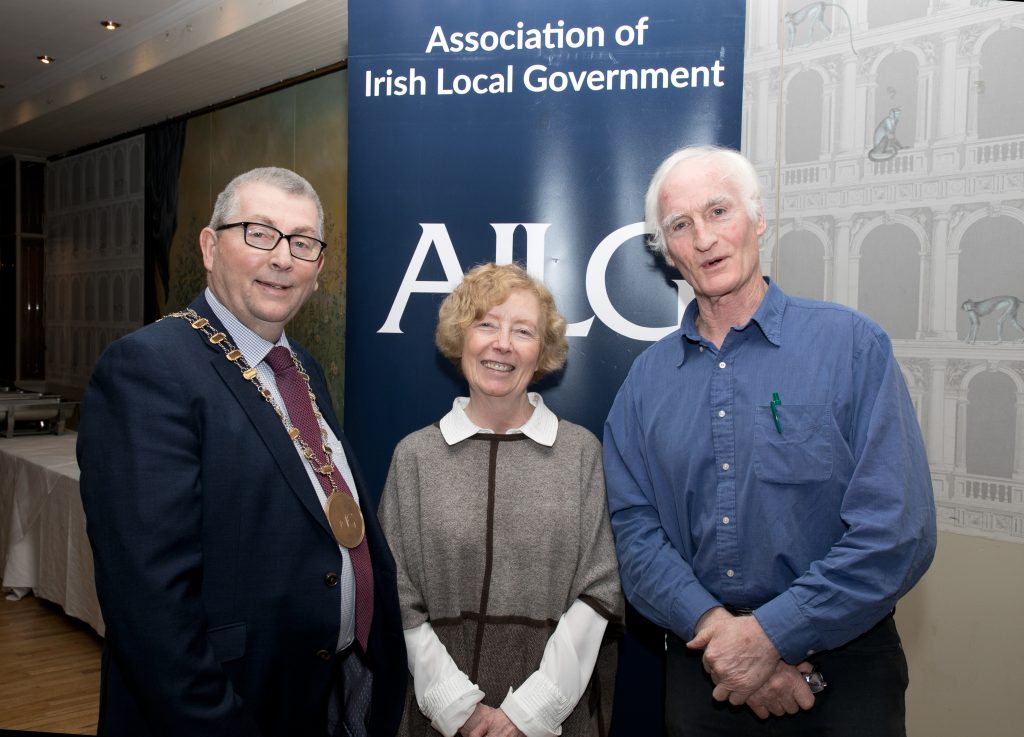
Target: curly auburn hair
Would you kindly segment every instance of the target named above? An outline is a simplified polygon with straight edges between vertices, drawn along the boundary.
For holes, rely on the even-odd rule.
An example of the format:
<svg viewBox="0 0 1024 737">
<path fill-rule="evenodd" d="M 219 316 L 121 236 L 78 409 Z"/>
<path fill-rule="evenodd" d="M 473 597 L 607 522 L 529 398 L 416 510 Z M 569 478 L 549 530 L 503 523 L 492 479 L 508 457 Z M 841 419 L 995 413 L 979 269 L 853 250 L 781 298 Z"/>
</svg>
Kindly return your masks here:
<svg viewBox="0 0 1024 737">
<path fill-rule="evenodd" d="M 540 306 L 539 329 L 540 349 L 537 367 L 533 377 L 533 382 L 563 367 L 567 355 L 566 322 L 557 309 L 553 295 L 542 282 L 532 277 L 518 264 L 499 265 L 494 263 L 485 263 L 475 267 L 466 274 L 462 282 L 445 298 L 440 307 L 435 342 L 441 353 L 460 369 L 466 329 L 476 320 L 482 317 L 489 309 L 506 301 L 513 290 L 522 289 L 536 296 Z"/>
</svg>

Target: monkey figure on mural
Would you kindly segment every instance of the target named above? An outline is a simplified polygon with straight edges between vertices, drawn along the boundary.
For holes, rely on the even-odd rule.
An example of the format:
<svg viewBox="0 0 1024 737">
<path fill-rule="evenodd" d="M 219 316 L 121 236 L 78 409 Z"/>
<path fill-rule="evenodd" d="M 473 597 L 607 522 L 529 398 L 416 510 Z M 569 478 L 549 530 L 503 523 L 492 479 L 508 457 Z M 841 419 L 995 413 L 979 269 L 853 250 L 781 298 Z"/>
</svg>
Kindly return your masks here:
<svg viewBox="0 0 1024 737">
<path fill-rule="evenodd" d="M 978 326 L 981 318 L 993 313 L 997 315 L 997 344 L 1003 341 L 1002 329 L 1003 325 L 1009 319 L 1020 331 L 1024 332 L 1024 327 L 1018 322 L 1017 313 L 1022 301 L 1015 296 L 996 296 L 981 301 L 965 300 L 960 308 L 967 313 L 969 324 L 969 330 L 965 342 L 971 344 L 975 342 Z M 1024 337 L 1019 340 L 1024 341 Z"/>
<path fill-rule="evenodd" d="M 900 107 L 893 107 L 889 112 L 876 126 L 873 136 L 873 146 L 868 152 L 867 156 L 872 161 L 880 162 L 889 160 L 896 156 L 899 151 L 906 147 L 896 138 L 895 131 L 901 115 Z"/>
<path fill-rule="evenodd" d="M 824 32 L 827 39 L 832 39 L 833 31 L 825 20 L 826 7 L 835 7 L 842 11 L 846 17 L 849 29 L 849 39 L 851 49 L 856 56 L 857 53 L 853 44 L 853 24 L 848 12 L 840 5 L 836 3 L 828 3 L 819 1 L 810 3 L 794 12 L 788 12 L 784 14 L 784 23 L 786 31 L 786 49 L 792 49 L 796 42 L 798 26 L 807 24 L 807 41 L 805 45 L 813 44 L 815 28 L 820 27 Z"/>
</svg>

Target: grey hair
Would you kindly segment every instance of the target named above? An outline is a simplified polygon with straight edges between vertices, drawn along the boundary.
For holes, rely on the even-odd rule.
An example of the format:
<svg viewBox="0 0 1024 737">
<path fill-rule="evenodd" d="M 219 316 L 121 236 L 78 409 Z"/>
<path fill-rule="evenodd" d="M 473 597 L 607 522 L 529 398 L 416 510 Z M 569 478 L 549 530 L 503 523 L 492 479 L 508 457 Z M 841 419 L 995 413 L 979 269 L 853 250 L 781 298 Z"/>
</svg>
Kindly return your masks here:
<svg viewBox="0 0 1024 737">
<path fill-rule="evenodd" d="M 729 148 L 712 145 L 700 145 L 681 148 L 669 155 L 656 169 L 645 195 L 645 222 L 649 248 L 664 257 L 668 254 L 659 211 L 658 202 L 664 182 L 675 167 L 683 162 L 703 162 L 715 167 L 721 173 L 723 181 L 731 181 L 737 188 L 752 222 L 756 222 L 762 214 L 761 190 L 756 171 L 750 161 L 740 152 Z"/>
<path fill-rule="evenodd" d="M 306 197 L 313 201 L 317 209 L 318 221 L 318 237 L 323 239 L 324 212 L 320 199 L 312 185 L 304 178 L 289 169 L 275 167 L 263 167 L 250 170 L 239 175 L 232 179 L 217 197 L 209 225 L 213 231 L 236 217 L 239 209 L 239 190 L 242 186 L 252 183 L 261 183 L 275 187 L 290 195 Z"/>
</svg>

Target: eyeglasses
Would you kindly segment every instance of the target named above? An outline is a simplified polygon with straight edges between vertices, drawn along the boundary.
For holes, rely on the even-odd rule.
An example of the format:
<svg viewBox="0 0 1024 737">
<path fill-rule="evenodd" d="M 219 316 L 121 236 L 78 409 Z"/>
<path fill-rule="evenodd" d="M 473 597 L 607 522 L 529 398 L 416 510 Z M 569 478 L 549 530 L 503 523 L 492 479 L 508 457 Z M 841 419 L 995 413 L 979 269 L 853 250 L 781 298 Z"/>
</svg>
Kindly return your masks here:
<svg viewBox="0 0 1024 737">
<path fill-rule="evenodd" d="M 236 227 L 243 227 L 243 240 L 247 245 L 261 250 L 270 251 L 274 249 L 283 238 L 288 242 L 291 255 L 300 260 L 313 262 L 317 260 L 326 247 L 326 243 L 316 238 L 303 234 L 285 234 L 276 228 L 265 224 L 252 222 L 239 222 L 221 225 L 214 230 L 219 231 Z"/>
</svg>

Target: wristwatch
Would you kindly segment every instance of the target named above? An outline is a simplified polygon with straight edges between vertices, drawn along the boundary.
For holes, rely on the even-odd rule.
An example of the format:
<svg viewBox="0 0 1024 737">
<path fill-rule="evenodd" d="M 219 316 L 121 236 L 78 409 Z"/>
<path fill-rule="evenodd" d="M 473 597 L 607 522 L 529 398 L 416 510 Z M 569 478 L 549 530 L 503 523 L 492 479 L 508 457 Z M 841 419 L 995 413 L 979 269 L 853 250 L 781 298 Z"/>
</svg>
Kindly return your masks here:
<svg viewBox="0 0 1024 737">
<path fill-rule="evenodd" d="M 821 673 L 817 671 L 813 671 L 811 672 L 802 674 L 812 693 L 819 693 L 823 691 L 827 685 L 827 683 Z"/>
</svg>

